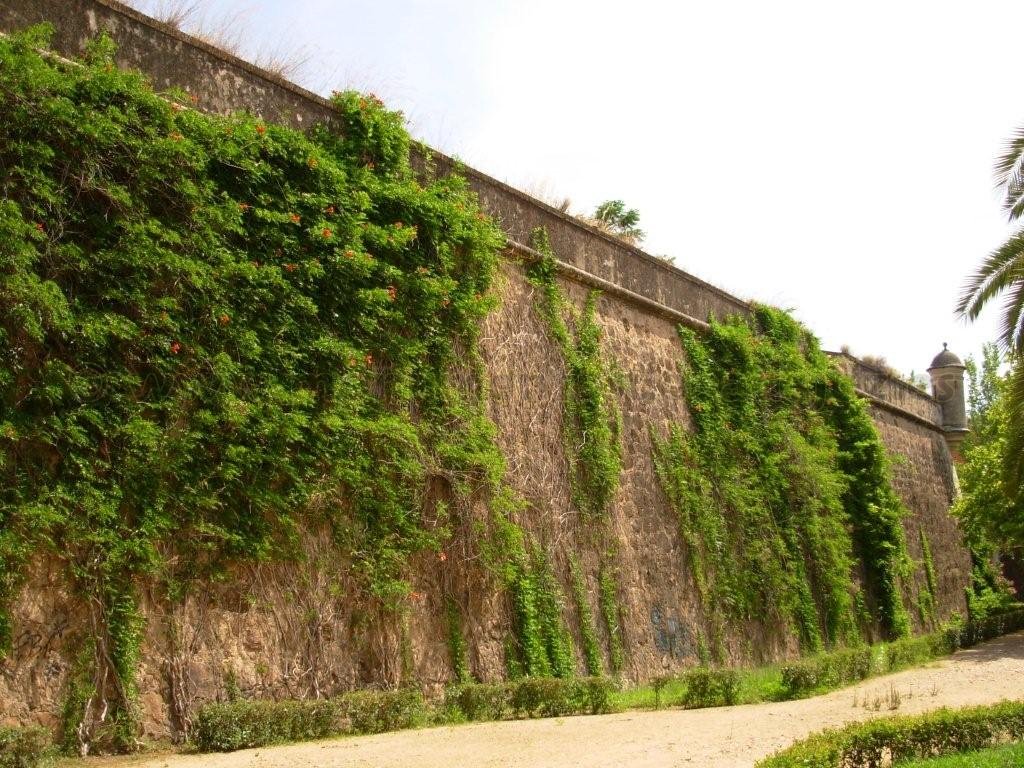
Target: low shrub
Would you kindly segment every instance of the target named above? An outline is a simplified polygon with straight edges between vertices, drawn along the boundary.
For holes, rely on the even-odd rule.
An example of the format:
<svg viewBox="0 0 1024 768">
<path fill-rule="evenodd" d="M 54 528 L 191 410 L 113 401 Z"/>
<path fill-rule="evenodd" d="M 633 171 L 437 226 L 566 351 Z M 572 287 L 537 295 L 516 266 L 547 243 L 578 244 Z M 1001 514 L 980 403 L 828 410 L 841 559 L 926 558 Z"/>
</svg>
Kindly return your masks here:
<svg viewBox="0 0 1024 768">
<path fill-rule="evenodd" d="M 503 720 L 512 713 L 512 697 L 513 685 L 509 683 L 467 683 L 450 688 L 445 696 L 448 708 L 459 712 L 469 721 Z"/>
<path fill-rule="evenodd" d="M 370 734 L 410 728 L 424 724 L 428 718 L 426 704 L 420 691 L 415 689 L 379 690 L 356 691 L 344 694 L 336 700 L 340 713 L 347 721 L 347 732 L 362 734 Z"/>
<path fill-rule="evenodd" d="M 974 751 L 1009 741 L 1024 740 L 1024 702 L 1004 702 L 998 705 L 957 710 L 944 709 L 918 716 L 886 718 L 852 725 L 840 730 L 823 731 L 759 762 L 757 768 L 874 768 L 920 758 Z"/>
<path fill-rule="evenodd" d="M 42 728 L 34 727 L 24 728 L 0 728 L 0 768 L 35 768 L 42 765 L 52 747 L 52 742 L 49 732 Z"/>
<path fill-rule="evenodd" d="M 837 686 L 867 678 L 872 674 L 873 669 L 871 648 L 866 646 L 857 648 L 844 649 L 803 659 L 784 665 L 781 670 L 783 690 L 786 698 L 798 698 L 818 689 Z"/>
<path fill-rule="evenodd" d="M 589 676 L 572 681 L 576 690 L 574 698 L 578 706 L 577 711 L 584 714 L 600 714 L 612 712 L 616 708 L 613 702 L 613 695 L 617 690 L 617 685 L 612 678 L 597 676 Z"/>
<path fill-rule="evenodd" d="M 701 708 L 730 705 L 735 704 L 738 698 L 739 686 L 739 673 L 733 669 L 719 669 L 699 668 L 689 672 L 683 677 L 686 687 L 682 702 L 683 706 L 687 708 Z"/>
<path fill-rule="evenodd" d="M 350 733 L 367 734 L 413 727 L 426 722 L 426 705 L 419 690 L 401 689 L 390 691 L 355 691 L 330 700 L 295 700 L 273 701 L 241 700 L 207 704 L 198 710 L 190 738 L 199 751 L 231 751 L 285 742 L 321 739 Z"/>
<path fill-rule="evenodd" d="M 514 716 L 524 718 L 560 716 L 575 714 L 598 714 L 613 711 L 612 694 L 616 689 L 614 681 L 609 677 L 596 677 L 571 678 L 529 677 L 505 683 L 474 683 L 457 686 L 449 690 L 446 700 L 448 707 L 456 710 L 469 720 L 496 720 Z"/>
<path fill-rule="evenodd" d="M 333 700 L 281 701 L 239 700 L 207 704 L 199 709 L 195 718 L 190 738 L 199 751 L 231 751 L 284 742 L 325 738 L 343 732 L 338 704 Z"/>
<path fill-rule="evenodd" d="M 995 638 L 1008 633 L 1024 629 L 1024 608 L 1016 608 L 1005 612 L 980 619 L 952 625 L 945 630 L 946 640 L 951 652 L 961 648 L 970 647 L 978 643 Z"/>
<path fill-rule="evenodd" d="M 882 646 L 881 652 L 876 661 L 870 647 L 842 649 L 790 662 L 782 667 L 783 697 L 789 699 L 803 697 L 813 692 L 857 682 L 873 675 L 888 673 L 950 654 L 960 649 L 1024 628 L 1024 610 L 1014 610 L 975 621 L 954 621 L 939 631 L 916 637 L 902 638 Z"/>
<path fill-rule="evenodd" d="M 921 636 L 902 638 L 885 645 L 881 661 L 882 667 L 879 672 L 892 672 L 946 655 L 957 649 L 950 647 L 944 632 L 942 631 Z"/>
</svg>

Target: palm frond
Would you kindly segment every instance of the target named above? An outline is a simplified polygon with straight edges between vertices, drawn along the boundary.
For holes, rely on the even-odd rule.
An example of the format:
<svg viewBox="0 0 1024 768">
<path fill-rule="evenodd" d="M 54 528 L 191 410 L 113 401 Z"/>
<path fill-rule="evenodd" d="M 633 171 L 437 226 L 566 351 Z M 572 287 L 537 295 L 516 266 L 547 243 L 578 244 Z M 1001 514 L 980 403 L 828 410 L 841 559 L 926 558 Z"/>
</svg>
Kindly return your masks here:
<svg viewBox="0 0 1024 768">
<path fill-rule="evenodd" d="M 998 158 L 995 167 L 995 178 L 997 188 L 1003 188 L 1005 197 L 1003 205 L 1011 221 L 1019 218 L 1024 211 L 1024 126 L 1020 126 L 1007 144 L 1002 155 Z"/>
<path fill-rule="evenodd" d="M 1020 229 L 1001 246 L 989 255 L 979 268 L 968 280 L 963 289 L 956 310 L 959 315 L 975 320 L 982 310 L 993 297 L 1012 286 L 1015 280 L 1019 281 L 1024 273 L 1024 229 Z"/>
<path fill-rule="evenodd" d="M 1012 278 L 1012 285 L 1007 296 L 1003 309 L 1003 317 L 1000 330 L 999 345 L 1006 350 L 1012 350 L 1019 355 L 1024 354 L 1024 270 L 1018 270 Z"/>
</svg>

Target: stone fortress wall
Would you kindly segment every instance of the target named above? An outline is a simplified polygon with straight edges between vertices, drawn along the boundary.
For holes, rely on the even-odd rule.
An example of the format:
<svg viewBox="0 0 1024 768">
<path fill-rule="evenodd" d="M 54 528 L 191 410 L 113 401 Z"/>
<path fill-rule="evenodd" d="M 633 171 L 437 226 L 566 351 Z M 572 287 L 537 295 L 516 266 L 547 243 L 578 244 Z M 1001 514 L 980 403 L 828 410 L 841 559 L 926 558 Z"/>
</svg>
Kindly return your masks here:
<svg viewBox="0 0 1024 768">
<path fill-rule="evenodd" d="M 623 373 L 622 482 L 613 509 L 627 678 L 641 679 L 696 663 L 699 600 L 683 560 L 685 548 L 675 518 L 657 483 L 651 457 L 651 430 L 665 432 L 669 423 L 689 423 L 678 365 L 683 356 L 676 325 L 700 328 L 709 315 L 720 317 L 749 311 L 744 301 L 471 168 L 460 168 L 510 241 L 498 288 L 503 302 L 484 327 L 482 350 L 491 382 L 490 407 L 515 490 L 531 504 L 523 526 L 556 551 L 577 552 L 596 611 L 598 556 L 570 505 L 561 420 L 561 356 L 534 309 L 534 288 L 525 278 L 522 264 L 536 257 L 526 245 L 534 228 L 544 226 L 559 259 L 561 290 L 578 305 L 593 287 L 603 291 L 597 307 L 604 351 Z M 173 608 L 147 602 L 147 637 L 140 686 L 147 731 L 154 736 L 172 733 L 181 696 L 174 691 L 187 683 L 189 704 L 218 697 L 228 675 L 249 695 L 294 696 L 305 684 L 301 648 L 310 603 L 325 599 L 315 566 L 326 544 L 310 536 L 310 564 L 247 570 L 238 580 Z M 271 121 L 302 127 L 332 118 L 326 100 L 110 0 L 1 0 L 0 30 L 13 30 L 46 20 L 55 25 L 54 48 L 70 57 L 101 30 L 109 32 L 118 45 L 119 64 L 146 72 L 157 89 L 180 86 L 193 95 L 197 108 L 222 113 L 246 109 Z M 932 397 L 852 357 L 836 357 L 868 400 L 881 434 L 894 459 L 894 485 L 912 514 L 905 522 L 911 556 L 921 559 L 921 530 L 930 542 L 939 580 L 938 615 L 964 612 L 964 589 L 970 579 L 970 559 L 949 508 L 956 491 L 955 472 L 943 430 L 941 407 Z M 71 663 L 68 650 L 85 617 L 67 598 L 61 575 L 42 562 L 17 607 L 15 651 L 0 663 L 0 722 L 55 722 Z M 401 641 L 393 622 L 381 617 L 355 617 L 342 604 L 334 608 L 320 653 L 330 688 L 393 684 L 402 673 L 395 667 Z M 411 609 L 409 628 L 415 677 L 436 691 L 452 678 L 441 595 L 451 578 L 425 561 L 415 575 L 417 593 L 426 596 Z M 460 586 L 474 673 L 487 680 L 504 674 L 502 645 L 508 629 L 507 611 L 499 596 L 475 586 L 469 570 Z M 758 659 L 775 659 L 796 651 L 777 637 L 730 638 L 738 657 L 754 643 Z M 434 160 L 442 170 L 454 162 L 438 153 Z M 559 563 L 562 581 L 568 583 L 565 561 Z"/>
</svg>

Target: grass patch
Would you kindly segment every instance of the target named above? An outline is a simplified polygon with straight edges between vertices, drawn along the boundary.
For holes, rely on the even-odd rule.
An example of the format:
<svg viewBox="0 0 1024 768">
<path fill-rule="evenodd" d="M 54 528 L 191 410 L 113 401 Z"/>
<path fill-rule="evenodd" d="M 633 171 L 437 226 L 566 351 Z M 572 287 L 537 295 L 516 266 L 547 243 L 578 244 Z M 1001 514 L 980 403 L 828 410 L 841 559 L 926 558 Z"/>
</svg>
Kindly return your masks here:
<svg viewBox="0 0 1024 768">
<path fill-rule="evenodd" d="M 1024 743 L 1017 743 L 980 751 L 942 757 L 919 760 L 901 764 L 903 768 L 1015 768 L 1024 765 Z"/>
</svg>

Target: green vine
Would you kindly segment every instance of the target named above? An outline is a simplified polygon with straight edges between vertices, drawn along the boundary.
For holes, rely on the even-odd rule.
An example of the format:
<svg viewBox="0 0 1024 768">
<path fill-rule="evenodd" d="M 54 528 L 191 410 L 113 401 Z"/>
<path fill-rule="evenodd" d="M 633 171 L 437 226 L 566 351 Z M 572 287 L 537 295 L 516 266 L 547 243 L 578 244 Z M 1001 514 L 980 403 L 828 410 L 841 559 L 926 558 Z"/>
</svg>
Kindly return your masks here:
<svg viewBox="0 0 1024 768">
<path fill-rule="evenodd" d="M 369 598 L 397 608 L 410 592 L 404 572 L 412 554 L 438 548 L 451 533 L 444 503 L 424 514 L 424 488 L 437 477 L 457 496 L 494 490 L 504 468 L 478 397 L 455 389 L 451 373 L 473 358 L 480 322 L 495 302 L 488 292 L 504 239 L 460 177 L 417 181 L 409 164 L 409 139 L 401 119 L 372 97 L 349 92 L 334 95 L 335 121 L 304 134 L 247 116 L 215 117 L 184 108 L 152 92 L 142 75 L 118 69 L 108 40 L 97 40 L 79 67 L 42 56 L 46 33 L 38 29 L 0 40 L 0 314 L 0 628 L 10 642 L 8 607 L 32 560 L 45 554 L 64 563 L 75 592 L 94 609 L 96 694 L 109 706 L 96 707 L 129 747 L 137 731 L 136 674 L 143 632 L 138 595 L 143 578 L 155 579 L 175 600 L 239 562 L 298 557 L 298 532 L 308 526 L 327 528 L 353 563 L 353 581 Z"/>
<path fill-rule="evenodd" d="M 621 672 L 624 666 L 624 650 L 619 613 L 617 581 L 613 570 L 608 567 L 602 567 L 599 573 L 599 601 L 601 613 L 608 639 L 609 667 L 613 675 Z"/>
<path fill-rule="evenodd" d="M 575 556 L 570 555 L 569 559 L 570 575 L 573 599 L 578 618 L 582 642 L 582 648 L 587 674 L 591 676 L 600 676 L 604 671 L 601 656 L 601 652 L 594 621 L 593 613 L 587 591 L 585 579 L 580 564 Z"/>
<path fill-rule="evenodd" d="M 818 348 L 816 340 L 785 313 L 759 305 L 750 320 L 715 321 L 704 335 L 680 328 L 686 358 L 682 373 L 694 431 L 673 424 L 665 437 L 652 436 L 657 477 L 678 517 L 691 571 L 714 637 L 721 637 L 725 627 L 756 619 L 792 628 L 805 650 L 859 642 L 859 597 L 852 577 L 855 560 L 864 562 L 869 588 L 877 603 L 876 618 L 890 636 L 906 635 L 909 627 L 900 589 L 908 564 L 901 522 L 903 509 L 889 484 L 885 451 L 867 411 L 850 383 Z"/>
<path fill-rule="evenodd" d="M 922 554 L 922 562 L 925 578 L 925 593 L 921 596 L 922 612 L 926 618 L 934 621 L 936 617 L 936 612 L 938 591 L 936 574 L 929 540 L 923 528 L 919 528 L 919 535 Z"/>
<path fill-rule="evenodd" d="M 452 665 L 453 675 L 456 683 L 461 684 L 472 682 L 468 656 L 468 647 L 463 630 L 462 621 L 458 605 L 450 596 L 446 601 L 446 610 L 447 638 Z"/>
<path fill-rule="evenodd" d="M 538 310 L 562 353 L 566 368 L 564 391 L 564 433 L 573 503 L 582 514 L 592 519 L 600 519 L 610 508 L 619 486 L 622 463 L 620 445 L 620 414 L 611 389 L 612 374 L 602 360 L 600 346 L 601 332 L 595 317 L 598 291 L 591 291 L 581 312 L 575 312 L 564 297 L 558 285 L 556 264 L 546 231 L 539 227 L 533 234 L 533 246 L 543 257 L 528 268 L 527 277 L 539 291 Z M 570 329 L 566 314 L 573 320 L 574 331 Z"/>
<path fill-rule="evenodd" d="M 509 520 L 509 513 L 521 505 L 507 490 L 492 507 L 493 540 L 487 558 L 495 563 L 511 601 L 514 634 L 506 646 L 506 664 L 510 676 L 567 677 L 574 675 L 575 667 L 571 636 L 564 620 L 564 598 L 547 555 L 535 541 L 529 541 L 521 528 Z"/>
</svg>

